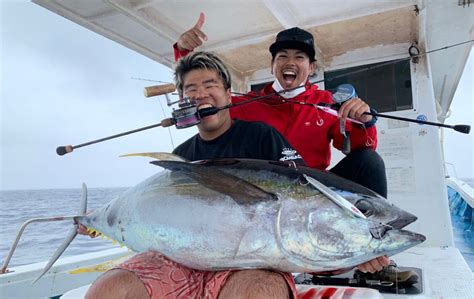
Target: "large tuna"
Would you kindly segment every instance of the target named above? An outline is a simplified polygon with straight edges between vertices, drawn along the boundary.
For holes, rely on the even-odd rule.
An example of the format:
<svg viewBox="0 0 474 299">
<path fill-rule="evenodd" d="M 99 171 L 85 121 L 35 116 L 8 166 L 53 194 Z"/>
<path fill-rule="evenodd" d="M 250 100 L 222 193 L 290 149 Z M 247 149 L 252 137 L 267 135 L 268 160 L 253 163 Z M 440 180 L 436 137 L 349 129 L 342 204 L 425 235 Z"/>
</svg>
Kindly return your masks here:
<svg viewBox="0 0 474 299">
<path fill-rule="evenodd" d="M 157 250 L 175 261 L 196 269 L 209 270 L 255 268 L 276 269 L 291 272 L 317 272 L 351 267 L 382 255 L 392 255 L 423 242 L 424 236 L 395 228 L 371 218 L 358 217 L 339 205 L 332 197 L 336 193 L 316 180 L 308 169 L 284 166 L 280 163 L 252 160 L 226 159 L 196 163 L 177 161 L 153 161 L 152 163 L 166 169 L 134 187 L 99 210 L 89 215 L 76 217 L 76 222 L 122 243 L 134 251 Z M 386 204 L 386 209 L 396 208 Z"/>
<path fill-rule="evenodd" d="M 304 174 L 314 178 L 354 205 L 368 217 L 369 219 L 386 224 L 390 227 L 397 228 L 402 228 L 416 220 L 416 216 L 393 205 L 383 197 L 372 190 L 336 175 L 330 172 L 317 170 L 312 168 L 299 166 L 295 165 L 290 162 L 269 161 L 242 159 L 217 159 L 219 160 L 198 161 L 201 165 L 216 167 L 227 173 L 233 174 L 252 183 L 257 184 L 262 179 L 257 171 L 245 171 L 246 169 L 255 170 L 265 170 L 278 173 L 279 175 L 300 176 Z M 163 157 L 161 153 L 149 153 L 141 155 L 147 155 L 158 158 Z M 297 172 L 293 171 L 291 168 L 297 168 Z M 290 168 L 286 170 L 283 168 Z"/>
</svg>

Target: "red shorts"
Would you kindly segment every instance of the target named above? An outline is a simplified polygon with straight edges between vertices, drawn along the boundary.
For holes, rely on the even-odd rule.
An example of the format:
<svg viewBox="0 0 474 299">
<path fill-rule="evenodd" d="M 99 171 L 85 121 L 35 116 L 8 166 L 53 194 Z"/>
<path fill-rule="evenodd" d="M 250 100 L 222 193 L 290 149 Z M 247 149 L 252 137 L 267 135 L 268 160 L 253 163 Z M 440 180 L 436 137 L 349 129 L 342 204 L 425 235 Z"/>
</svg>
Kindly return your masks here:
<svg viewBox="0 0 474 299">
<path fill-rule="evenodd" d="M 203 271 L 190 269 L 172 261 L 157 252 L 150 251 L 136 255 L 117 267 L 134 273 L 142 282 L 151 298 L 217 298 L 220 290 L 230 275 L 238 270 L 218 271 L 219 272 L 210 271 Z M 298 298 L 294 281 L 291 273 L 277 272 L 286 280 L 290 288 L 294 298 Z"/>
</svg>

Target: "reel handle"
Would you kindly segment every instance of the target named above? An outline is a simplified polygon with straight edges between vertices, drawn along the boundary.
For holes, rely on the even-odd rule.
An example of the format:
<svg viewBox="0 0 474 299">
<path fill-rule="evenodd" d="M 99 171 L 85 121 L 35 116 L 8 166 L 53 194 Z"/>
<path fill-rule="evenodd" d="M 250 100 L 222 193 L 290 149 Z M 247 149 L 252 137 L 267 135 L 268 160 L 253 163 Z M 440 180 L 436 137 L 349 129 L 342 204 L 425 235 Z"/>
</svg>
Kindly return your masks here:
<svg viewBox="0 0 474 299">
<path fill-rule="evenodd" d="M 171 83 L 168 84 L 158 85 L 146 87 L 144 89 L 144 93 L 145 97 L 151 97 L 165 94 L 170 93 L 175 91 L 176 89 L 175 85 Z"/>
</svg>

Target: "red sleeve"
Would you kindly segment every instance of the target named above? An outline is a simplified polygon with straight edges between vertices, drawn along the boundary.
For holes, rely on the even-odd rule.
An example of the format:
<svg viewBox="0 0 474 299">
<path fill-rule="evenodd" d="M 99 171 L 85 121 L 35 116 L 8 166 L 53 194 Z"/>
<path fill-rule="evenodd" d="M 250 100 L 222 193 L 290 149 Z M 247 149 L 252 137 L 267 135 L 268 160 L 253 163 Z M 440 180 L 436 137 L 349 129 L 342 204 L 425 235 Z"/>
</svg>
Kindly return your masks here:
<svg viewBox="0 0 474 299">
<path fill-rule="evenodd" d="M 252 106 L 252 103 L 250 103 L 245 105 L 235 107 L 230 109 L 230 114 L 232 119 L 238 119 L 250 121 L 253 119 L 249 119 L 249 118 L 246 112 L 250 109 L 248 105 Z M 247 96 L 232 96 L 232 104 L 237 104 L 243 102 L 244 102 L 255 97 L 256 96 L 253 92 L 249 92 Z"/>
<path fill-rule="evenodd" d="M 177 44 L 176 42 L 173 46 L 175 62 L 179 60 L 181 58 L 185 56 L 191 52 L 192 51 L 186 50 L 180 51 L 178 48 Z"/>
</svg>

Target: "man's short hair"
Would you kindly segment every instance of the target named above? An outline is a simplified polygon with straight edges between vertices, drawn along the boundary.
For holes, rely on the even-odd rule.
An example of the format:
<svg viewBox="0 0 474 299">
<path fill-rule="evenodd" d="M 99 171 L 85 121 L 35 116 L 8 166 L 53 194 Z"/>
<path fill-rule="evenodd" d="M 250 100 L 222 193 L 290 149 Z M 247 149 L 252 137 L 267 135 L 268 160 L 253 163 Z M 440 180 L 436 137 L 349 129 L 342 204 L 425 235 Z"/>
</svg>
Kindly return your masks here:
<svg viewBox="0 0 474 299">
<path fill-rule="evenodd" d="M 219 57 L 209 52 L 199 51 L 197 52 L 193 52 L 184 57 L 179 60 L 175 68 L 174 79 L 176 84 L 176 88 L 180 96 L 183 96 L 183 88 L 184 78 L 187 73 L 193 70 L 198 69 L 214 70 L 222 81 L 224 86 L 226 90 L 231 87 L 231 76 L 229 71 L 223 61 Z"/>
</svg>

